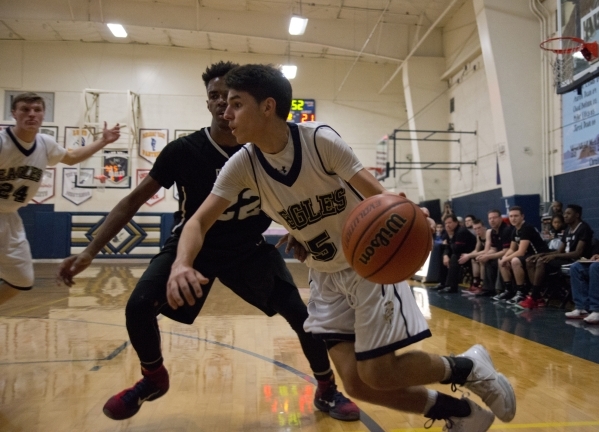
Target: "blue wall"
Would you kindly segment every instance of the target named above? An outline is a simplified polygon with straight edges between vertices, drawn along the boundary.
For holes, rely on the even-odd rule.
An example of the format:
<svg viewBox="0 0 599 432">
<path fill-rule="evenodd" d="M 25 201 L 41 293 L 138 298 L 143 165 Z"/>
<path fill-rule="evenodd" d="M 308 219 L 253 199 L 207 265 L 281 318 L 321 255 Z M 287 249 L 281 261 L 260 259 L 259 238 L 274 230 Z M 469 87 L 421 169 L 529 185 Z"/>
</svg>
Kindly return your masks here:
<svg viewBox="0 0 599 432">
<path fill-rule="evenodd" d="M 492 190 L 469 195 L 455 198 L 452 199 L 452 208 L 455 214 L 463 217 L 469 214 L 471 214 L 482 220 L 487 226 L 487 214 L 489 210 L 496 209 L 500 210 L 503 213 L 505 213 L 505 205 L 502 199 L 502 191 L 500 187 Z"/>
<path fill-rule="evenodd" d="M 583 207 L 583 220 L 590 224 L 595 233 L 595 237 L 599 237 L 599 167 L 584 169 L 555 176 L 555 195 L 556 199 L 564 204 L 564 207 L 569 204 L 577 204 Z"/>
</svg>

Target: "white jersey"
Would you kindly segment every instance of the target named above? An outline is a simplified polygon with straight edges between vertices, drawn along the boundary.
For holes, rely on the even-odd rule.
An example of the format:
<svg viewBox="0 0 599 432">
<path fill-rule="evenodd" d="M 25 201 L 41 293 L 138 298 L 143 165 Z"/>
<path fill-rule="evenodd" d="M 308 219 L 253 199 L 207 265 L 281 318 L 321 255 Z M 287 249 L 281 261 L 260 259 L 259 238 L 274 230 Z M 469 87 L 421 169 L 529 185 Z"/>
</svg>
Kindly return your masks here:
<svg viewBox="0 0 599 432">
<path fill-rule="evenodd" d="M 40 186 L 46 166 L 54 165 L 61 161 L 66 152 L 64 148 L 60 147 L 51 136 L 43 134 L 37 134 L 33 146 L 29 149 L 25 149 L 9 128 L 0 131 L 0 213 L 7 213 L 16 212 L 18 208 L 26 205 L 36 194 Z"/>
<path fill-rule="evenodd" d="M 322 272 L 333 273 L 349 267 L 342 250 L 342 227 L 349 213 L 363 199 L 347 182 L 363 167 L 351 149 L 332 128 L 322 123 L 308 122 L 299 124 L 288 123 L 290 131 L 289 141 L 284 150 L 275 155 L 263 154 L 254 144 L 249 144 L 229 159 L 216 180 L 212 193 L 228 200 L 234 200 L 244 188 L 252 189 L 260 195 L 262 210 L 274 220 L 283 225 L 297 240 L 302 242 L 310 254 L 305 263 L 310 267 Z"/>
</svg>

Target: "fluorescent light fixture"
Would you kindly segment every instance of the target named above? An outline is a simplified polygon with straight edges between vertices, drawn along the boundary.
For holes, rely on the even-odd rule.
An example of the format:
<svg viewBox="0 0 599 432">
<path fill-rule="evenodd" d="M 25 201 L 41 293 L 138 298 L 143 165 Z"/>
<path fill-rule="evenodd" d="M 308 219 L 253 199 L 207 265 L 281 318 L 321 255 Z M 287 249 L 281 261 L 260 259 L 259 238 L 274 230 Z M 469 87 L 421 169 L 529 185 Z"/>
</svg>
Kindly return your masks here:
<svg viewBox="0 0 599 432">
<path fill-rule="evenodd" d="M 308 19 L 306 18 L 301 17 L 297 16 L 293 16 L 290 21 L 289 29 L 289 33 L 292 35 L 300 35 L 304 34 L 307 25 Z"/>
<path fill-rule="evenodd" d="M 297 66 L 293 65 L 283 65 L 282 68 L 282 72 L 285 77 L 290 80 L 295 78 L 297 73 Z"/>
<path fill-rule="evenodd" d="M 114 36 L 119 38 L 123 38 L 127 37 L 127 33 L 122 25 L 120 24 L 109 23 L 107 25 L 111 31 Z"/>
</svg>

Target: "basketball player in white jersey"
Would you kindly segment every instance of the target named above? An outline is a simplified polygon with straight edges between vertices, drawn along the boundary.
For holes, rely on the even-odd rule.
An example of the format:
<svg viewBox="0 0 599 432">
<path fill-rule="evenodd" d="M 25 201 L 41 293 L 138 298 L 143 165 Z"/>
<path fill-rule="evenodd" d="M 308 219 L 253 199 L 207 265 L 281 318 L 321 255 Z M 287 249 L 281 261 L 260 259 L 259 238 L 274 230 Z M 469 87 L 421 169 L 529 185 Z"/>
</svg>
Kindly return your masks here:
<svg viewBox="0 0 599 432">
<path fill-rule="evenodd" d="M 348 214 L 365 197 L 388 192 L 361 164 L 346 143 L 328 126 L 318 123 L 286 123 L 292 96 L 291 85 L 277 68 L 263 65 L 244 65 L 229 72 L 225 78 L 229 93 L 225 116 L 238 143 L 249 142 L 225 164 L 210 194 L 184 228 L 168 283 L 167 298 L 170 306 L 175 308 L 194 303 L 208 279 L 191 267 L 202 246 L 207 230 L 240 191 L 248 188 L 260 194 L 263 211 L 286 228 L 310 252 L 306 262 L 310 269 L 311 296 L 308 305 L 309 316 L 304 325 L 305 329 L 325 341 L 346 391 L 353 397 L 398 410 L 423 414 L 431 420 L 445 420 L 447 429 L 454 431 L 483 432 L 489 429 L 496 416 L 505 421 L 511 421 L 515 414 L 516 405 L 514 392 L 508 380 L 496 371 L 485 348 L 477 344 L 461 355 L 444 357 L 419 351 L 409 351 L 396 356 L 395 351 L 432 335 L 406 282 L 379 285 L 359 277 L 344 259 L 341 244 L 341 231 Z M 464 386 L 482 398 L 492 411 L 482 408 L 466 397 L 459 399 L 422 386 L 437 382 Z"/>
<path fill-rule="evenodd" d="M 16 121 L 16 125 L 0 131 L 0 305 L 20 291 L 32 289 L 34 281 L 33 264 L 29 245 L 21 219 L 17 212 L 19 208 L 25 206 L 35 195 L 40 186 L 46 166 L 55 165 L 60 162 L 70 165 L 76 164 L 88 158 L 97 151 L 118 139 L 120 135 L 118 124 L 111 129 L 104 128 L 101 138 L 88 145 L 69 151 L 58 145 L 51 136 L 38 133 L 45 114 L 45 104 L 43 98 L 34 93 L 23 93 L 14 98 L 11 105 L 12 115 Z"/>
</svg>

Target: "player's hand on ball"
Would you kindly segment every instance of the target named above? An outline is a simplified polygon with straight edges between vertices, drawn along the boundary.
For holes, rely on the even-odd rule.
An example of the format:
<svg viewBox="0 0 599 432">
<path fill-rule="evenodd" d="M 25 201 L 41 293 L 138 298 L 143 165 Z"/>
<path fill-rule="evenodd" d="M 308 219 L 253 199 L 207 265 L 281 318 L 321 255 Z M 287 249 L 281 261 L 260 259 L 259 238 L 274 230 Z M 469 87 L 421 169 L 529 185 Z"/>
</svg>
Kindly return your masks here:
<svg viewBox="0 0 599 432">
<path fill-rule="evenodd" d="M 191 306 L 195 304 L 196 298 L 200 298 L 204 295 L 200 284 L 206 284 L 210 281 L 200 273 L 188 265 L 180 264 L 176 260 L 172 267 L 167 286 L 167 300 L 169 305 L 175 310 L 186 303 Z"/>
</svg>

